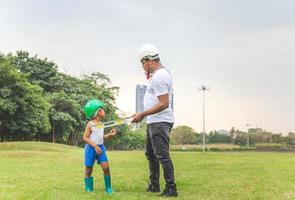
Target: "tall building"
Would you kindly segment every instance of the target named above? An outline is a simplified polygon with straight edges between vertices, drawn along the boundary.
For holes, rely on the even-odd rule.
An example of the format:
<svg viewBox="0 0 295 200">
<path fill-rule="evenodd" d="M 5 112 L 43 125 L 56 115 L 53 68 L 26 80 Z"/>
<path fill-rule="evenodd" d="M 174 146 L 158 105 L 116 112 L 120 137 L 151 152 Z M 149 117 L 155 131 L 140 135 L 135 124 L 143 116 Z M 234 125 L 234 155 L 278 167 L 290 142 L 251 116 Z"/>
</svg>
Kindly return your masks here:
<svg viewBox="0 0 295 200">
<path fill-rule="evenodd" d="M 143 102 L 145 93 L 147 88 L 147 85 L 136 85 L 136 112 L 140 112 L 144 111 L 144 106 Z M 172 110 L 174 110 L 174 94 L 172 93 L 171 99 L 169 99 L 170 101 Z"/>
<path fill-rule="evenodd" d="M 136 112 L 140 112 L 144 111 L 144 106 L 143 101 L 144 97 L 147 87 L 146 85 L 136 85 Z"/>
<path fill-rule="evenodd" d="M 174 93 L 172 93 L 171 106 L 173 112 L 174 110 Z"/>
</svg>

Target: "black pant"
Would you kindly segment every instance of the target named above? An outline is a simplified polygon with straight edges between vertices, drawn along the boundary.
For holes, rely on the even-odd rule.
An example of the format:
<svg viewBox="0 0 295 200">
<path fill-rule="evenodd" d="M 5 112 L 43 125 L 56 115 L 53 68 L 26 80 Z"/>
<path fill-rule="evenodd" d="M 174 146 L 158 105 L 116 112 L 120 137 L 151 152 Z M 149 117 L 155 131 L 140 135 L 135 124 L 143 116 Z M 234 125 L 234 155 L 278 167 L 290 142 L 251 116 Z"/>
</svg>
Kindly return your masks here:
<svg viewBox="0 0 295 200">
<path fill-rule="evenodd" d="M 173 123 L 163 122 L 159 122 L 157 123 L 152 123 L 147 125 L 147 131 L 146 129 L 147 137 L 146 146 L 146 150 L 145 154 L 149 162 L 150 182 L 153 185 L 157 187 L 159 186 L 159 161 L 161 164 L 163 169 L 165 182 L 166 182 L 166 187 L 175 187 L 174 174 L 174 169 L 172 161 L 170 157 L 169 150 L 169 143 L 170 139 L 169 136 L 172 126 L 173 128 Z"/>
</svg>

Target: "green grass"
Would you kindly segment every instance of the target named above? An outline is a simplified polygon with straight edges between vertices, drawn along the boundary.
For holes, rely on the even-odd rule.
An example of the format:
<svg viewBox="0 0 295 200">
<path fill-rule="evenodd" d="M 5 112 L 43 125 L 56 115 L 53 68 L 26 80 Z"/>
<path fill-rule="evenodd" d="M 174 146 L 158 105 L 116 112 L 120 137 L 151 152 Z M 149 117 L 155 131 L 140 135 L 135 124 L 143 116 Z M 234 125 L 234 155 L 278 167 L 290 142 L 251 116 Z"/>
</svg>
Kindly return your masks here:
<svg viewBox="0 0 295 200">
<path fill-rule="evenodd" d="M 113 187 L 116 192 L 112 197 L 104 193 L 104 186 L 102 174 L 98 165 L 94 167 L 95 193 L 84 193 L 83 170 L 83 149 L 56 144 L 29 142 L 22 143 L 0 143 L 0 199 L 43 199 L 122 199 L 126 200 L 137 199 L 163 199 L 154 194 L 145 192 L 148 176 L 148 164 L 143 152 L 130 152 L 116 151 L 108 152 L 111 167 Z M 175 175 L 179 193 L 178 199 L 198 199 L 202 200 L 229 199 L 237 200 L 247 199 L 268 200 L 295 199 L 295 153 L 267 153 L 245 152 L 218 152 L 213 153 L 189 152 L 171 152 L 175 167 Z M 161 171 L 161 185 L 163 190 L 164 184 Z"/>
</svg>

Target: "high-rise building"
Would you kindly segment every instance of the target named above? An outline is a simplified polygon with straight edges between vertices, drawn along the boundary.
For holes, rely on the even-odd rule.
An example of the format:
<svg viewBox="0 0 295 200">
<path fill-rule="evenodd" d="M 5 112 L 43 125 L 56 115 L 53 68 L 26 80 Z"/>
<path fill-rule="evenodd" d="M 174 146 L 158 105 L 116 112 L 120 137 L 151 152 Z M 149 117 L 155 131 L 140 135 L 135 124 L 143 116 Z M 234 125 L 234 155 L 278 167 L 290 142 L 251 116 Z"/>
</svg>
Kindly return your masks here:
<svg viewBox="0 0 295 200">
<path fill-rule="evenodd" d="M 144 111 L 144 106 L 143 101 L 144 97 L 147 87 L 146 85 L 136 85 L 136 112 L 140 112 Z"/>
<path fill-rule="evenodd" d="M 146 85 L 136 85 L 136 112 L 140 112 L 144 111 L 144 105 L 143 103 L 144 97 L 147 87 Z M 172 93 L 170 101 L 171 101 L 170 104 L 173 111 L 174 109 L 174 94 Z"/>
<path fill-rule="evenodd" d="M 174 110 L 174 93 L 172 93 L 171 99 L 172 97 L 171 102 L 171 107 L 173 112 Z"/>
</svg>

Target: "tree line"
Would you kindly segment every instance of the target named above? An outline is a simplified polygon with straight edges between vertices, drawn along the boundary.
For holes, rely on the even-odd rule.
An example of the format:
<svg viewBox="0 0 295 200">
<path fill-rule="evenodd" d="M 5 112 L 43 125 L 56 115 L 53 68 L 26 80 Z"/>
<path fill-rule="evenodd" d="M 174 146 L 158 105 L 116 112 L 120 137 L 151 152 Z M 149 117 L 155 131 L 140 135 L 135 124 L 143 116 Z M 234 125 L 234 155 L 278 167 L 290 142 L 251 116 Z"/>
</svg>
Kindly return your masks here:
<svg viewBox="0 0 295 200">
<path fill-rule="evenodd" d="M 207 134 L 205 138 L 207 144 L 221 143 L 234 144 L 242 146 L 246 146 L 248 141 L 250 146 L 254 146 L 258 143 L 278 143 L 290 145 L 295 145 L 295 133 L 290 132 L 285 136 L 281 133 L 274 133 L 264 130 L 260 128 L 251 128 L 246 132 L 238 130 L 233 127 L 230 131 L 212 131 Z M 195 132 L 191 127 L 185 126 L 179 126 L 173 129 L 172 128 L 171 139 L 171 144 L 202 144 L 203 134 Z"/>
</svg>

